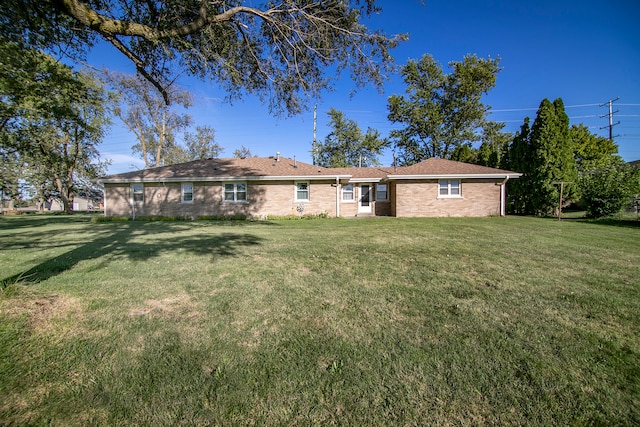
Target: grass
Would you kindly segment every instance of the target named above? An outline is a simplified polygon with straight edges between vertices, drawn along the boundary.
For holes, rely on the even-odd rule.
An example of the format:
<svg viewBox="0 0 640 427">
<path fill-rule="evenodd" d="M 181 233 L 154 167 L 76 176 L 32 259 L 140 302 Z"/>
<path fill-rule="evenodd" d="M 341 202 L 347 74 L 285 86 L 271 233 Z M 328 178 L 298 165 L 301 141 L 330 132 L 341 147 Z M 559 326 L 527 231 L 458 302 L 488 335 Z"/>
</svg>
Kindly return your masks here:
<svg viewBox="0 0 640 427">
<path fill-rule="evenodd" d="M 298 221 L 92 222 L 85 216 L 0 217 L 0 415 L 0 424 L 107 425 L 470 425 L 487 424 L 546 425 L 640 424 L 640 229 L 635 221 L 594 221 L 523 218 L 314 220 Z"/>
</svg>

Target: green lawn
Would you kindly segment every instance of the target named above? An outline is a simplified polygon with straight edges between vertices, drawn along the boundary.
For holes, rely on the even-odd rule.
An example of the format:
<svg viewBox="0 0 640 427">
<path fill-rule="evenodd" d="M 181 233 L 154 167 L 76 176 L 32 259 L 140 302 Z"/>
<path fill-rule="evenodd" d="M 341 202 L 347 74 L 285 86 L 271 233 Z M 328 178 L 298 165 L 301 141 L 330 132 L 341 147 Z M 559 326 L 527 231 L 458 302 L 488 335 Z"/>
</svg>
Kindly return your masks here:
<svg viewBox="0 0 640 427">
<path fill-rule="evenodd" d="M 313 220 L 257 222 L 233 221 L 92 223 L 87 216 L 24 216 L 0 218 L 0 394 L 0 425 L 48 424 L 59 425 L 540 425 L 640 425 L 640 229 L 637 222 L 596 222 L 526 218 Z"/>
</svg>

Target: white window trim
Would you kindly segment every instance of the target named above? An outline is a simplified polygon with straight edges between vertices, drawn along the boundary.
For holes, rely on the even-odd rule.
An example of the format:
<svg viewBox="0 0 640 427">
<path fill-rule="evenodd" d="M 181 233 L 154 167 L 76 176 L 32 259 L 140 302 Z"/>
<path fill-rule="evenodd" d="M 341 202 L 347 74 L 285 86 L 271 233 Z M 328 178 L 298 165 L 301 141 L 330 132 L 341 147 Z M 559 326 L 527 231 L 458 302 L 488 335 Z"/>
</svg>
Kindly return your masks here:
<svg viewBox="0 0 640 427">
<path fill-rule="evenodd" d="M 131 193 L 131 203 L 134 204 L 138 205 L 142 205 L 144 204 L 145 194 L 145 187 L 143 183 L 134 183 L 130 185 Z M 140 201 L 136 201 L 134 196 L 135 192 L 135 187 L 139 185 L 142 189 L 142 193 L 141 191 L 142 196 L 142 200 Z"/>
<path fill-rule="evenodd" d="M 297 202 L 309 202 L 310 200 L 310 186 L 308 181 L 296 181 L 294 187 L 294 201 Z M 298 196 L 298 185 L 300 184 L 306 184 L 307 186 L 307 198 L 305 199 L 299 199 Z"/>
<path fill-rule="evenodd" d="M 182 183 L 181 186 L 181 203 L 186 204 L 190 204 L 194 203 L 194 187 L 193 183 L 189 182 L 190 183 Z M 191 187 L 191 200 L 185 200 L 185 192 L 184 190 L 186 185 L 190 185 Z"/>
<path fill-rule="evenodd" d="M 437 191 L 438 199 L 459 199 L 463 198 L 462 195 L 462 180 L 458 179 L 442 179 L 438 180 Z M 458 183 L 458 190 L 459 194 L 455 195 L 451 195 L 451 187 L 452 189 L 451 182 L 456 180 Z M 445 195 L 440 194 L 441 183 L 447 182 L 447 194 Z"/>
<path fill-rule="evenodd" d="M 353 184 L 346 184 L 342 186 L 341 199 L 341 201 L 345 203 L 355 203 L 357 202 L 356 195 L 356 186 Z M 345 192 L 345 187 L 346 187 L 351 185 L 351 189 L 350 193 L 352 194 L 352 199 L 346 199 L 344 198 Z"/>
<path fill-rule="evenodd" d="M 222 185 L 222 204 L 249 204 L 248 197 L 248 187 L 247 183 L 243 181 L 241 182 L 224 182 Z M 237 185 L 244 185 L 245 188 L 246 198 L 245 200 L 237 200 Z M 234 200 L 227 200 L 225 196 L 226 194 L 226 190 L 225 186 L 231 184 L 235 187 L 233 192 L 234 196 Z"/>
<path fill-rule="evenodd" d="M 377 183 L 375 189 L 375 193 L 376 201 L 388 201 L 389 199 L 389 185 L 386 183 Z M 381 186 L 379 185 L 383 185 L 386 187 L 385 194 L 386 192 L 386 197 L 382 199 L 379 199 L 377 198 L 378 194 L 378 186 Z"/>
</svg>

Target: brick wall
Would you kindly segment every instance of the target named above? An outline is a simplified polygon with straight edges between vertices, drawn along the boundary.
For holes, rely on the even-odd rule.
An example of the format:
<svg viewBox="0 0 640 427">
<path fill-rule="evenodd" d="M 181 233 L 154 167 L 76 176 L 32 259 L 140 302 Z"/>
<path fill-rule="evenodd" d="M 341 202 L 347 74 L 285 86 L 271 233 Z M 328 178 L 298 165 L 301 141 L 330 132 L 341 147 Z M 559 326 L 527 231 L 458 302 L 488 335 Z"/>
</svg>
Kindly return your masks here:
<svg viewBox="0 0 640 427">
<path fill-rule="evenodd" d="M 305 214 L 316 215 L 325 213 L 332 217 L 336 216 L 336 190 L 340 201 L 340 217 L 352 217 L 358 214 L 358 202 L 342 202 L 341 188 L 332 186 L 333 181 L 309 181 L 310 198 L 308 202 L 295 202 L 295 184 L 290 181 L 255 181 L 247 183 L 247 203 L 223 203 L 223 182 L 193 182 L 193 203 L 181 203 L 181 183 L 148 183 L 144 185 L 144 203 L 135 205 L 135 216 L 183 216 L 195 218 L 199 216 L 225 216 L 244 215 L 248 217 L 284 216 Z M 500 187 L 497 180 L 463 180 L 461 184 L 462 198 L 438 198 L 438 180 L 422 180 L 418 181 L 399 181 L 388 183 L 389 201 L 374 201 L 373 210 L 376 216 L 421 217 L 465 216 L 483 216 L 500 215 Z M 105 184 L 105 216 L 132 216 L 130 184 Z"/>
<path fill-rule="evenodd" d="M 310 194 L 308 202 L 295 201 L 296 187 L 291 181 L 256 181 L 247 183 L 247 202 L 231 203 L 223 202 L 223 182 L 193 182 L 193 203 L 181 203 L 181 183 L 144 183 L 144 202 L 132 206 L 130 184 L 105 184 L 105 195 L 106 201 L 105 216 L 132 216 L 134 206 L 136 216 L 182 216 L 195 218 L 199 216 L 225 216 L 244 215 L 248 217 L 264 217 L 268 215 L 281 216 L 308 214 L 315 215 L 326 213 L 330 216 L 336 216 L 336 189 L 330 181 L 311 181 L 309 186 Z"/>
<path fill-rule="evenodd" d="M 462 180 L 461 185 L 462 198 L 438 198 L 438 180 L 398 181 L 393 185 L 392 200 L 395 200 L 395 209 L 391 212 L 397 217 L 446 217 L 450 216 L 467 217 L 500 215 L 500 186 L 496 184 L 501 181 L 487 179 L 481 180 Z"/>
</svg>

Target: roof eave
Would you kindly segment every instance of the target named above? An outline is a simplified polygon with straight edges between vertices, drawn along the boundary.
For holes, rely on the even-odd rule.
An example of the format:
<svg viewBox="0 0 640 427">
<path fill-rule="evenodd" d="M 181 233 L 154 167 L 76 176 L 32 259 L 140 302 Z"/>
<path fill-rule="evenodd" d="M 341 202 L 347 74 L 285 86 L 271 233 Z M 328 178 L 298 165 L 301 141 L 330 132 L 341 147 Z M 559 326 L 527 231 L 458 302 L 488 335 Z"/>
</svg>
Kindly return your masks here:
<svg viewBox="0 0 640 427">
<path fill-rule="evenodd" d="M 210 177 L 159 177 L 147 178 L 143 177 L 121 178 L 106 178 L 95 180 L 100 184 L 139 183 L 169 183 L 192 182 L 218 182 L 241 181 L 289 181 L 324 180 L 347 179 L 351 178 L 351 175 L 301 175 L 297 176 L 232 176 Z"/>
<path fill-rule="evenodd" d="M 388 175 L 388 180 L 407 180 L 430 179 L 506 179 L 504 178 L 515 179 L 523 175 L 520 173 L 490 173 L 488 174 L 423 174 L 401 175 Z"/>
</svg>

